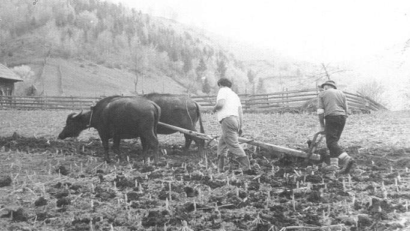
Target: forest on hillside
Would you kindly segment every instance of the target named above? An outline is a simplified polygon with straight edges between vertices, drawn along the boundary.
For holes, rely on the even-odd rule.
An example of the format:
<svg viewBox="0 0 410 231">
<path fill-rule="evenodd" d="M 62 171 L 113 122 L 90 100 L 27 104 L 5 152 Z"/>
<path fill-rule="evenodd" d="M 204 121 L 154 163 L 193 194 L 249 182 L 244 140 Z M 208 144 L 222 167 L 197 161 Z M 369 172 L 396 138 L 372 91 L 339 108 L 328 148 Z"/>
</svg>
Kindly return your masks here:
<svg viewBox="0 0 410 231">
<path fill-rule="evenodd" d="M 242 63 L 236 60 L 232 54 L 224 50 L 204 35 L 192 29 L 167 19 L 152 17 L 137 10 L 127 8 L 122 5 L 99 0 L 2 0 L 0 11 L 0 62 L 13 66 L 34 62 L 45 57 L 55 57 L 70 60 L 87 60 L 111 68 L 125 69 L 139 76 L 148 76 L 158 74 L 169 76 L 193 92 L 210 93 L 219 77 L 226 77 L 231 79 L 235 82 L 236 90 L 242 93 L 252 78 Z"/>
</svg>

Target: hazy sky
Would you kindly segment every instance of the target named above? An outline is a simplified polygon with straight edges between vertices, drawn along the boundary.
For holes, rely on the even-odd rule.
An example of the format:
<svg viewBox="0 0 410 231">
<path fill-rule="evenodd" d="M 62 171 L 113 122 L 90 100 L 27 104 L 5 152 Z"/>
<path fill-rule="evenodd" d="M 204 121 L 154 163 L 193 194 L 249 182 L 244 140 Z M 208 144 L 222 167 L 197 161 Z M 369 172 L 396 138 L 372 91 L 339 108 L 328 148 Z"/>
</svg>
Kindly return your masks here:
<svg viewBox="0 0 410 231">
<path fill-rule="evenodd" d="M 120 0 L 125 4 L 156 16 L 171 17 L 176 16 L 177 21 L 196 26 L 235 40 L 248 42 L 256 46 L 273 48 L 281 52 L 297 57 L 319 62 L 359 59 L 363 55 L 369 55 L 377 53 L 400 43 L 403 44 L 410 36 L 410 1 L 400 0 L 343 0 L 337 1 L 329 0 L 191 0 Z"/>
</svg>

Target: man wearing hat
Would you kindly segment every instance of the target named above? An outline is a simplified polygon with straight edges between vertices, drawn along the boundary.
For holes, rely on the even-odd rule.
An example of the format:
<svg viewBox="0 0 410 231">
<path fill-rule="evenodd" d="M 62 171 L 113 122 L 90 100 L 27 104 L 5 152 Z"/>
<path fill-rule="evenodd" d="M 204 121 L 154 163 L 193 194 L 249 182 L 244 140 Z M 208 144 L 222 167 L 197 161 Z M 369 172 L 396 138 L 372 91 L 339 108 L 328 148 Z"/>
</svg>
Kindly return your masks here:
<svg viewBox="0 0 410 231">
<path fill-rule="evenodd" d="M 325 90 L 319 94 L 318 107 L 317 111 L 321 128 L 325 133 L 326 139 L 326 143 L 330 153 L 330 158 L 338 158 L 340 163 L 342 164 L 342 169 L 338 172 L 342 174 L 347 174 L 355 163 L 355 160 L 344 151 L 338 144 L 338 142 L 343 131 L 348 113 L 348 107 L 346 97 L 343 92 L 337 89 L 336 83 L 332 80 L 328 80 L 320 86 Z"/>
</svg>

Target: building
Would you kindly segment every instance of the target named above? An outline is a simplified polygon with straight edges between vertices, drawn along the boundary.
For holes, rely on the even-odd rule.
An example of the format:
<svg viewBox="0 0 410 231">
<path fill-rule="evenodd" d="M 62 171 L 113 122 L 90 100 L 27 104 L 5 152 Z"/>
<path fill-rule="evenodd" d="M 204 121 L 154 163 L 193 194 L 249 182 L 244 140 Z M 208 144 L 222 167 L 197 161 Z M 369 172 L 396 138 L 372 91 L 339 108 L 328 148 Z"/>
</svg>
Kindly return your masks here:
<svg viewBox="0 0 410 231">
<path fill-rule="evenodd" d="M 4 65 L 0 63 L 0 96 L 5 95 L 9 96 L 12 95 L 13 95 L 14 89 L 14 83 L 16 82 L 23 81 L 20 77 L 11 70 Z"/>
</svg>

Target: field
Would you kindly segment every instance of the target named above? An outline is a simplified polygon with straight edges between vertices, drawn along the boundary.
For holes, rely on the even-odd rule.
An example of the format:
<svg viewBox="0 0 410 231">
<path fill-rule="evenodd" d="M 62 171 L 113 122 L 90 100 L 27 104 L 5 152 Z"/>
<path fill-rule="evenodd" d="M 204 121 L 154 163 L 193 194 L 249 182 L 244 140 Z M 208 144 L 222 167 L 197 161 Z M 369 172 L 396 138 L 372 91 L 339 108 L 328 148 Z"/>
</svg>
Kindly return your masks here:
<svg viewBox="0 0 410 231">
<path fill-rule="evenodd" d="M 108 165 L 101 161 L 102 148 L 96 132 L 92 129 L 84 131 L 78 139 L 56 140 L 57 135 L 62 129 L 69 111 L 3 111 L 0 115 L 0 230 L 211 230 L 376 230 L 410 230 L 410 171 L 410 112 L 384 112 L 349 116 L 340 144 L 359 162 L 350 175 L 332 175 L 322 170 L 321 165 L 307 164 L 302 160 L 244 145 L 250 157 L 255 175 L 245 175 L 231 170 L 219 174 L 216 169 L 215 142 L 211 142 L 207 148 L 208 162 L 202 160 L 193 145 L 188 153 L 184 153 L 182 147 L 184 140 L 181 134 L 159 137 L 162 151 L 161 161 L 156 164 L 145 162 L 136 154 L 141 152 L 139 141 L 127 140 L 122 142 L 121 151 L 131 156 L 128 162 Z M 306 140 L 311 139 L 318 128 L 317 116 L 310 114 L 244 114 L 244 137 L 301 150 L 307 150 Z M 203 114 L 205 133 L 215 136 L 219 136 L 219 125 L 212 114 Z M 326 152 L 323 142 L 318 152 Z"/>
</svg>

